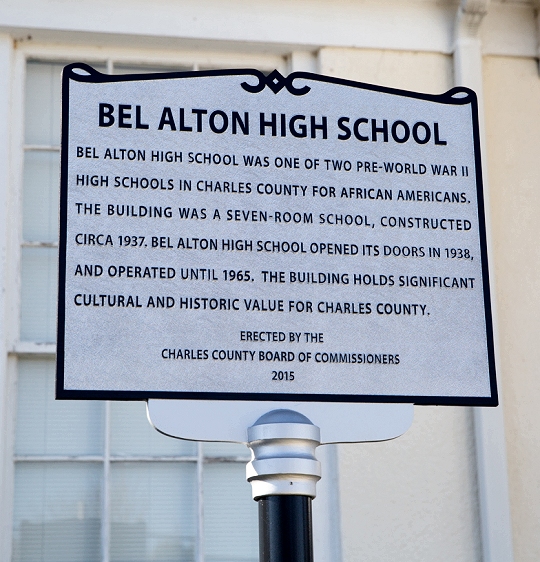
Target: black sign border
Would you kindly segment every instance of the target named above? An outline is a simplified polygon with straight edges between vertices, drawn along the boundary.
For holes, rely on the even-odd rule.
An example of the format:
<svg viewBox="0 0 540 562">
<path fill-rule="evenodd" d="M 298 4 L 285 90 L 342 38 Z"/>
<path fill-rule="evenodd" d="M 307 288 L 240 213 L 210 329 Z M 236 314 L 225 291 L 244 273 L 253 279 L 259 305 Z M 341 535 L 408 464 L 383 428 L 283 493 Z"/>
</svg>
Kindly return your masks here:
<svg viewBox="0 0 540 562">
<path fill-rule="evenodd" d="M 57 341 L 56 368 L 56 398 L 74 400 L 98 400 L 141 401 L 149 399 L 230 400 L 255 401 L 326 402 L 369 403 L 410 403 L 421 405 L 498 406 L 493 328 L 484 201 L 477 96 L 473 90 L 462 87 L 453 88 L 440 95 L 426 94 L 331 77 L 307 72 L 294 72 L 284 77 L 276 70 L 267 75 L 256 69 L 234 69 L 119 75 L 105 75 L 84 63 L 74 63 L 64 67 L 62 75 L 62 98 L 60 208 Z M 293 82 L 297 79 L 322 82 L 423 100 L 448 105 L 460 105 L 471 104 L 472 113 L 478 212 L 488 359 L 491 396 L 487 397 L 463 396 L 369 395 L 329 394 L 249 393 L 158 391 L 76 390 L 64 389 L 65 311 L 67 224 L 69 110 L 69 80 L 92 83 L 99 83 L 205 77 L 232 76 L 257 78 L 259 82 L 255 86 L 248 81 L 241 84 L 245 90 L 257 93 L 268 87 L 276 94 L 285 87 L 291 95 L 304 95 L 310 88 L 295 88 Z"/>
</svg>

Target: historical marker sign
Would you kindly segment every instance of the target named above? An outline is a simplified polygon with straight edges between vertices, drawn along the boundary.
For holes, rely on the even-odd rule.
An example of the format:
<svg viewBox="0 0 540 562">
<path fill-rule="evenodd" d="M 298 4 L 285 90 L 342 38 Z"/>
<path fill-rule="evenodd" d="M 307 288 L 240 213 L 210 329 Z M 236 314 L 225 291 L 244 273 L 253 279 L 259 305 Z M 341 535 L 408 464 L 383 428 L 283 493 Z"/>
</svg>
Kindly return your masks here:
<svg viewBox="0 0 540 562">
<path fill-rule="evenodd" d="M 268 400 L 365 401 L 492 405 L 497 404 L 476 98 L 472 91 L 460 88 L 439 96 L 395 90 L 304 73 L 263 75 L 255 69 L 107 77 L 82 64 L 66 66 L 63 78 L 63 111 L 58 362 L 58 398 L 187 398 Z"/>
</svg>

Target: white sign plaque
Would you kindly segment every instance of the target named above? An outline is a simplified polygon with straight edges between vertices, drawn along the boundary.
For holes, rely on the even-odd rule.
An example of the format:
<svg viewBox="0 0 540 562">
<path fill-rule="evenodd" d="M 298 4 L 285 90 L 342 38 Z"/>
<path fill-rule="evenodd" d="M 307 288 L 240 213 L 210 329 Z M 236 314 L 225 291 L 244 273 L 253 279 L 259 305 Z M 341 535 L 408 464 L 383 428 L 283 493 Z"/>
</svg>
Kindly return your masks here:
<svg viewBox="0 0 540 562">
<path fill-rule="evenodd" d="M 476 98 L 472 91 L 459 87 L 439 96 L 413 93 L 304 73 L 266 75 L 253 69 L 140 75 L 106 76 L 81 63 L 63 70 L 63 101 L 57 397 L 61 398 L 261 400 L 380 402 L 485 405 L 497 404 Z"/>
</svg>

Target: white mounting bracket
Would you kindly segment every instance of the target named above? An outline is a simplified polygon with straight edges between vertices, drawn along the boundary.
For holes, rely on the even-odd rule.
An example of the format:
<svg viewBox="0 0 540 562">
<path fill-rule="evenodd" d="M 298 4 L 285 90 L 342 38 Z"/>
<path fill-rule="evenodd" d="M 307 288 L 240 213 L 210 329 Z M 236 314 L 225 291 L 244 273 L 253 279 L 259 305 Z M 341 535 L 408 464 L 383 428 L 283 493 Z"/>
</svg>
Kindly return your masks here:
<svg viewBox="0 0 540 562">
<path fill-rule="evenodd" d="M 147 410 L 149 421 L 160 432 L 169 436 L 188 440 L 249 443 L 248 430 L 259 418 L 270 411 L 283 409 L 292 410 L 303 415 L 320 428 L 320 444 L 384 441 L 398 437 L 408 430 L 413 421 L 414 409 L 413 404 L 392 404 L 325 402 L 269 401 L 181 400 L 164 400 L 150 399 L 148 403 Z"/>
</svg>

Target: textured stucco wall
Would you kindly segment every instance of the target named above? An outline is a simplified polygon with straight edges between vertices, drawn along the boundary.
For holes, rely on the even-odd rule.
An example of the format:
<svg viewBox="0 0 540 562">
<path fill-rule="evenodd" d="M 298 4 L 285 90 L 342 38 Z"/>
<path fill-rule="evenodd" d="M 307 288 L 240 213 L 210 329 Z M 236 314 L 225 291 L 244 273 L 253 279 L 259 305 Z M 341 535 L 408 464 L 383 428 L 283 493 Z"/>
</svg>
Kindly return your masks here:
<svg viewBox="0 0 540 562">
<path fill-rule="evenodd" d="M 341 519 L 344 562 L 392 561 L 397 562 L 469 562 L 481 560 L 481 551 L 478 516 L 471 414 L 470 410 L 450 407 L 418 407 L 413 425 L 404 436 L 392 442 L 340 446 L 339 452 Z"/>
<path fill-rule="evenodd" d="M 507 57 L 484 57 L 484 95 L 486 116 L 487 150 L 496 279 L 500 358 L 500 380 L 502 384 L 508 457 L 510 497 L 515 557 L 515 562 L 537 562 L 540 558 L 540 256 L 540 78 L 536 60 Z"/>
</svg>

